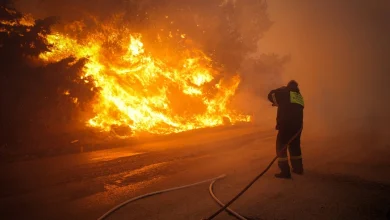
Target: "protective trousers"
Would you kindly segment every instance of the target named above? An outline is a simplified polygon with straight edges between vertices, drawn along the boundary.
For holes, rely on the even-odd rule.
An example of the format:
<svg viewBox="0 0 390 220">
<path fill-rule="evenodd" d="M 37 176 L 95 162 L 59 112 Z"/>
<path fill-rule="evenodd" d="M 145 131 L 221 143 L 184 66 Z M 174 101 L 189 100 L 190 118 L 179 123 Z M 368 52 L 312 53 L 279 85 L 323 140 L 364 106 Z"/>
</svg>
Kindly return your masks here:
<svg viewBox="0 0 390 220">
<path fill-rule="evenodd" d="M 277 137 L 276 149 L 278 157 L 278 165 L 280 169 L 282 174 L 290 174 L 289 159 L 287 153 L 287 149 L 288 149 L 290 157 L 290 162 L 294 173 L 303 173 L 303 164 L 302 159 L 300 142 L 301 134 L 301 126 L 284 126 L 279 128 L 279 131 Z M 290 143 L 288 147 L 284 148 L 288 143 L 291 138 L 298 132 L 299 133 L 294 140 Z"/>
</svg>

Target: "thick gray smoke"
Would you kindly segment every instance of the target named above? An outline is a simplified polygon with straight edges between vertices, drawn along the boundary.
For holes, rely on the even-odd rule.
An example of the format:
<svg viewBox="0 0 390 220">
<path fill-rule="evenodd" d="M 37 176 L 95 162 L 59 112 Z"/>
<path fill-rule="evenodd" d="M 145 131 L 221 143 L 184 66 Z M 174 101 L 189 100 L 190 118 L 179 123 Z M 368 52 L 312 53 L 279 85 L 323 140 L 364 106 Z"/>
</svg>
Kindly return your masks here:
<svg viewBox="0 0 390 220">
<path fill-rule="evenodd" d="M 298 80 L 307 103 L 305 124 L 312 130 L 316 130 L 320 133 L 328 131 L 338 133 L 360 128 L 373 133 L 378 133 L 388 131 L 389 120 L 390 80 L 390 42 L 390 2 L 385 0 L 365 1 L 367 0 L 341 1 L 336 0 L 324 1 L 301 0 L 297 1 L 269 0 L 269 7 L 270 18 L 276 23 L 261 42 L 261 48 L 268 51 L 291 55 L 291 61 L 286 67 L 285 82 L 292 78 Z"/>
</svg>

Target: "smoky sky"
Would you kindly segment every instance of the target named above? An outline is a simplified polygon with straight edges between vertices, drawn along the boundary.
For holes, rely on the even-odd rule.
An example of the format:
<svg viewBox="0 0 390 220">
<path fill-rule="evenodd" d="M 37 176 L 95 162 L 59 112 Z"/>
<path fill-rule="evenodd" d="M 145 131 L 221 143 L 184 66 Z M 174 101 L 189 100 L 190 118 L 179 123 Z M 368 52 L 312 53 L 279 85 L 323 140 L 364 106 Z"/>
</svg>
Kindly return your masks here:
<svg viewBox="0 0 390 220">
<path fill-rule="evenodd" d="M 21 11 L 25 13 L 29 13 L 33 14 L 37 18 L 43 18 L 51 16 L 58 16 L 62 19 L 69 20 L 73 20 L 82 19 L 86 14 L 90 14 L 103 16 L 107 16 L 113 13 L 119 12 L 122 8 L 126 6 L 126 1 L 111 1 L 101 0 L 95 1 L 87 0 L 83 1 L 71 0 L 57 0 L 53 1 L 47 0 L 18 0 L 14 1 L 17 8 Z"/>
<path fill-rule="evenodd" d="M 62 23 L 65 23 L 77 20 L 88 24 L 92 20 L 96 24 L 103 23 L 105 19 L 109 19 L 117 14 L 124 14 L 123 21 L 131 25 L 135 33 L 136 31 L 150 35 L 157 35 L 158 31 L 167 31 L 184 33 L 197 43 L 209 55 L 217 62 L 224 65 L 227 72 L 235 72 L 239 69 L 244 57 L 249 53 L 257 50 L 257 42 L 269 28 L 271 25 L 266 12 L 266 6 L 265 1 L 261 0 L 236 1 L 232 0 L 189 0 L 185 1 L 179 0 L 107 0 L 91 1 L 61 0 L 50 1 L 44 0 L 16 0 L 15 6 L 23 13 L 30 13 L 37 18 L 42 18 L 50 16 L 54 16 L 59 17 Z"/>
<path fill-rule="evenodd" d="M 264 39 L 260 41 L 260 50 L 273 52 L 291 54 L 291 62 L 285 66 L 285 81 L 293 78 L 298 80 L 306 101 L 305 118 L 305 123 L 314 129 L 322 125 L 329 131 L 337 131 L 345 129 L 352 124 L 369 129 L 383 129 L 388 120 L 390 89 L 390 64 L 389 60 L 390 54 L 390 2 L 385 0 L 366 1 L 362 0 L 348 0 L 344 1 L 332 0 L 327 1 L 313 0 L 285 1 L 281 0 L 269 0 L 269 7 L 270 19 L 274 21 L 274 25 L 265 35 Z"/>
</svg>

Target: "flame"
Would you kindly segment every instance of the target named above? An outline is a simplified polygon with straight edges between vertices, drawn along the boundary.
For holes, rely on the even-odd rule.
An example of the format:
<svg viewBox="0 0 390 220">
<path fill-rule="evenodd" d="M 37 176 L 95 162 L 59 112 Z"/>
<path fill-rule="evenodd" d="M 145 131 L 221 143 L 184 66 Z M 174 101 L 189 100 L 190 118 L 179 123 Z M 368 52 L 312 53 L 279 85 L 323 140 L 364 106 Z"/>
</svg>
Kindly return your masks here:
<svg viewBox="0 0 390 220">
<path fill-rule="evenodd" d="M 96 127 L 109 132 L 114 126 L 128 126 L 135 135 L 145 132 L 156 134 L 166 134 L 199 128 L 217 126 L 223 124 L 227 117 L 232 124 L 241 121 L 251 121 L 249 116 L 237 113 L 227 107 L 240 82 L 240 77 L 237 75 L 228 79 L 221 78 L 217 69 L 213 67 L 212 60 L 200 50 L 191 46 L 178 50 L 172 50 L 167 57 L 160 57 L 147 50 L 141 34 L 133 32 L 127 28 L 117 28 L 109 24 L 102 24 L 100 31 L 91 31 L 85 37 L 80 37 L 74 34 L 58 31 L 46 36 L 48 43 L 52 45 L 51 51 L 40 54 L 40 58 L 47 62 L 55 62 L 71 56 L 78 59 L 87 58 L 81 78 L 92 77 L 95 88 L 99 88 L 98 96 L 93 105 L 93 116 L 86 122 L 88 126 Z M 159 42 L 174 37 L 170 31 L 169 35 L 164 38 L 162 33 L 157 36 Z M 74 23 L 78 31 L 85 31 L 79 23 Z M 184 34 L 178 34 L 178 39 L 189 38 Z M 70 94 L 68 90 L 65 94 Z M 73 101 L 77 103 L 77 98 Z"/>
<path fill-rule="evenodd" d="M 0 24 L 8 26 L 22 26 L 31 27 L 35 25 L 35 20 L 31 14 L 27 14 L 25 15 L 24 15 L 18 19 L 12 20 L 13 21 L 8 20 L 4 20 L 0 19 Z M 16 11 L 6 8 L 1 7 L 8 13 L 8 14 L 13 15 L 17 13 Z"/>
</svg>

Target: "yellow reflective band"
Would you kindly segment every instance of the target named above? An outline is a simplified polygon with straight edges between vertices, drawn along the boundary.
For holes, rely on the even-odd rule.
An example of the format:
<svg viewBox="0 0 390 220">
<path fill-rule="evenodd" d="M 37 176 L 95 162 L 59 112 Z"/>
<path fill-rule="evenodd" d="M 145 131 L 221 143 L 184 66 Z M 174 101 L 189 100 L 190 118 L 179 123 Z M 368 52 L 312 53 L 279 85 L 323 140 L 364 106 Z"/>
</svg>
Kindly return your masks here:
<svg viewBox="0 0 390 220">
<path fill-rule="evenodd" d="M 272 99 L 274 104 L 277 105 L 278 105 L 276 98 L 276 97 L 275 93 L 272 93 Z"/>
<path fill-rule="evenodd" d="M 290 156 L 291 161 L 292 160 L 297 159 L 302 159 L 302 156 Z"/>
<path fill-rule="evenodd" d="M 288 157 L 279 157 L 278 160 L 280 162 L 288 161 Z"/>
<path fill-rule="evenodd" d="M 304 100 L 301 94 L 297 92 L 290 91 L 290 102 L 293 103 L 298 104 L 304 106 Z"/>
</svg>

